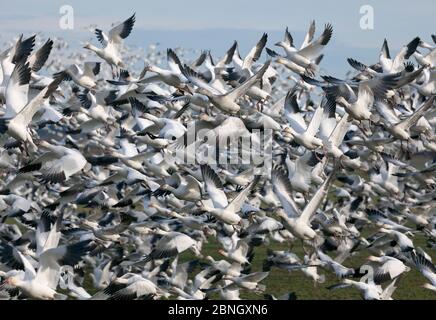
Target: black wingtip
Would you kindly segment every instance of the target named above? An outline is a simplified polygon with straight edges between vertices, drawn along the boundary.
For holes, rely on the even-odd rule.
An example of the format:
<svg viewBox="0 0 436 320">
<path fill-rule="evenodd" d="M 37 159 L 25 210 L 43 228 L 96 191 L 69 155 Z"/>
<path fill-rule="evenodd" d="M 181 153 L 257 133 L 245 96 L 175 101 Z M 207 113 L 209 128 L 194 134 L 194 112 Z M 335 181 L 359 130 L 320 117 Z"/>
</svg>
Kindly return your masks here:
<svg viewBox="0 0 436 320">
<path fill-rule="evenodd" d="M 12 59 L 12 63 L 15 64 L 20 63 L 18 62 L 23 61 L 25 62 L 30 55 L 33 49 L 34 48 L 36 35 L 34 35 L 23 41 L 22 40 L 23 35 L 21 35 L 18 41 L 18 45 L 15 52 L 14 56 Z"/>
<path fill-rule="evenodd" d="M 413 72 L 415 69 L 414 64 L 412 62 L 408 62 L 404 64 L 405 68 L 405 71 L 411 73 L 409 72 Z"/>
<path fill-rule="evenodd" d="M 20 86 L 29 84 L 31 77 L 31 69 L 29 66 L 29 62 L 27 62 L 24 64 L 23 62 L 20 62 L 15 66 L 16 70 L 14 71 L 18 73 L 18 82 Z"/>
<path fill-rule="evenodd" d="M 321 37 L 321 45 L 326 45 L 331 39 L 333 32 L 333 27 L 330 23 L 326 23 L 324 31 Z"/>
<path fill-rule="evenodd" d="M 44 65 L 48 59 L 54 44 L 53 40 L 49 39 L 48 39 L 44 45 L 37 51 L 36 55 L 36 59 L 33 65 L 32 66 L 32 71 L 35 72 L 39 71 Z"/>
<path fill-rule="evenodd" d="M 144 104 L 136 98 L 132 97 L 129 97 L 128 100 L 131 105 L 131 107 L 136 109 L 140 111 L 141 112 L 147 112 L 148 110 L 148 109 L 145 104 Z"/>
<path fill-rule="evenodd" d="M 66 176 L 64 172 L 62 171 L 58 173 L 53 173 L 44 175 L 41 180 L 43 182 L 60 183 L 66 180 Z"/>
<path fill-rule="evenodd" d="M 275 58 L 273 57 L 278 57 L 279 55 L 278 53 L 271 49 L 267 47 L 266 50 L 267 54 L 272 57 Z"/>
<path fill-rule="evenodd" d="M 19 173 L 23 173 L 35 171 L 40 169 L 42 165 L 42 163 L 36 163 L 32 164 L 29 164 L 22 167 L 18 170 Z"/>
<path fill-rule="evenodd" d="M 98 75 L 100 73 L 101 67 L 101 62 L 97 62 L 96 61 L 95 66 L 93 69 L 93 73 L 94 75 Z"/>
<path fill-rule="evenodd" d="M 207 164 L 203 164 L 200 166 L 202 175 L 204 180 L 208 179 L 212 181 L 215 185 L 215 186 L 219 188 L 223 188 L 223 184 L 221 180 L 214 170 L 208 165 Z"/>
<path fill-rule="evenodd" d="M 348 58 L 347 61 L 348 62 L 350 66 L 359 71 L 365 71 L 367 67 L 367 66 L 360 62 L 352 58 Z"/>
<path fill-rule="evenodd" d="M 407 51 L 405 57 L 405 59 L 408 59 L 416 50 L 420 42 L 421 41 L 419 37 L 415 37 L 407 46 Z"/>
<path fill-rule="evenodd" d="M 385 37 L 382 47 L 382 52 L 385 57 L 389 59 L 392 57 L 390 55 L 388 43 L 386 38 Z"/>
</svg>

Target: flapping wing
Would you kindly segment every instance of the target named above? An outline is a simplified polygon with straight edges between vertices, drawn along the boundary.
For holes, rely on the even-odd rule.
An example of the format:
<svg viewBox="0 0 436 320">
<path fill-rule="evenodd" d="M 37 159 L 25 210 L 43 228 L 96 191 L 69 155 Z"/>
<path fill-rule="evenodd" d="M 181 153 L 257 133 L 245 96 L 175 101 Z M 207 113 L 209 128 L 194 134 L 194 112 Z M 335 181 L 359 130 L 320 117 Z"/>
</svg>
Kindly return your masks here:
<svg viewBox="0 0 436 320">
<path fill-rule="evenodd" d="M 84 67 L 84 75 L 88 76 L 92 78 L 100 72 L 101 64 L 100 62 L 85 62 Z"/>
<path fill-rule="evenodd" d="M 302 49 L 308 46 L 312 41 L 314 36 L 315 30 L 315 21 L 313 20 L 310 25 L 308 31 L 300 48 L 301 49 Z"/>
<path fill-rule="evenodd" d="M 175 73 L 180 73 L 182 69 L 183 68 L 180 60 L 176 53 L 171 49 L 167 49 L 167 62 L 170 69 Z"/>
<path fill-rule="evenodd" d="M 133 15 L 122 23 L 113 28 L 109 31 L 109 38 L 111 42 L 117 43 L 121 43 L 122 39 L 124 39 L 129 36 L 133 28 L 135 21 L 135 14 L 133 14 Z"/>
<path fill-rule="evenodd" d="M 226 54 L 222 57 L 222 59 L 217 62 L 216 67 L 218 68 L 222 68 L 226 65 L 231 63 L 233 57 L 236 49 L 237 47 L 237 41 L 234 41 L 234 42 L 231 47 L 227 50 Z"/>
<path fill-rule="evenodd" d="M 253 63 L 257 61 L 261 55 L 262 51 L 266 44 L 268 36 L 265 32 L 258 42 L 255 47 L 253 47 L 245 58 L 243 62 L 242 68 L 245 69 L 243 68 L 251 69 Z"/>
<path fill-rule="evenodd" d="M 201 165 L 201 169 L 202 175 L 206 190 L 209 195 L 210 196 L 215 208 L 223 208 L 227 207 L 228 203 L 227 197 L 222 189 L 223 188 L 221 180 L 215 172 L 210 166 L 206 165 Z"/>
<path fill-rule="evenodd" d="M 239 86 L 235 88 L 226 94 L 227 96 L 228 97 L 234 101 L 241 97 L 242 96 L 258 81 L 260 81 L 269 66 L 271 62 L 272 61 L 268 60 L 259 71 L 244 82 Z"/>
<path fill-rule="evenodd" d="M 20 62 L 25 63 L 25 62 L 31 53 L 35 44 L 35 35 L 28 38 L 24 40 L 22 40 L 23 36 L 22 34 L 16 43 L 13 49 L 13 53 L 12 62 L 14 64 L 16 64 Z"/>
<path fill-rule="evenodd" d="M 208 84 L 205 78 L 201 75 L 185 64 L 182 70 L 183 75 L 189 80 L 189 82 L 200 88 L 206 89 L 207 90 L 213 94 L 218 95 L 224 94 L 225 92 L 220 91 Z"/>
<path fill-rule="evenodd" d="M 317 58 L 320 54 L 323 48 L 327 45 L 330 40 L 333 33 L 333 28 L 331 24 L 327 24 L 325 27 L 324 31 L 319 38 L 308 45 L 299 51 L 299 54 L 311 60 Z"/>
<path fill-rule="evenodd" d="M 345 136 L 347 132 L 351 125 L 351 122 L 348 121 L 349 115 L 348 113 L 345 113 L 336 125 L 329 139 L 333 145 L 339 147 L 344 139 Z"/>
<path fill-rule="evenodd" d="M 317 132 L 321 123 L 323 116 L 324 108 L 320 105 L 315 111 L 310 122 L 306 131 L 306 133 L 312 136 L 314 136 Z"/>
<path fill-rule="evenodd" d="M 17 121 L 29 124 L 35 114 L 40 108 L 44 101 L 49 98 L 52 93 L 56 90 L 63 78 L 61 75 L 60 77 L 56 78 L 35 97 L 19 112 L 15 118 L 10 121 Z"/>
<path fill-rule="evenodd" d="M 29 64 L 32 69 L 33 72 L 36 72 L 40 70 L 46 62 L 48 58 L 53 47 L 53 41 L 49 38 L 46 43 L 39 49 L 33 54 L 30 56 L 29 60 Z"/>
<path fill-rule="evenodd" d="M 74 266 L 80 261 L 87 252 L 91 250 L 91 240 L 86 240 L 73 244 L 54 248 L 44 251 L 40 256 L 40 266 L 36 275 L 35 280 L 38 282 L 44 283 L 53 289 L 56 289 L 59 277 L 60 266 L 67 265 Z"/>
<path fill-rule="evenodd" d="M 109 41 L 109 37 L 100 29 L 95 29 L 95 34 L 99 42 L 104 46 L 106 46 L 107 45 Z"/>
<path fill-rule="evenodd" d="M 2 240 L 0 243 L 0 262 L 4 265 L 9 267 L 10 268 L 18 270 L 23 270 L 26 268 L 25 267 L 18 250 L 13 246 L 8 244 L 7 242 Z"/>
<path fill-rule="evenodd" d="M 434 102 L 436 95 L 432 95 L 424 104 L 424 105 L 414 112 L 414 114 L 409 117 L 401 122 L 399 125 L 405 128 L 409 128 L 415 124 L 423 115 L 426 112 L 431 108 L 434 107 Z"/>
<path fill-rule="evenodd" d="M 307 224 L 309 223 L 311 218 L 315 213 L 318 208 L 321 204 L 327 194 L 329 188 L 333 181 L 336 174 L 335 169 L 334 169 L 327 178 L 321 186 L 316 192 L 311 199 L 308 204 L 307 204 L 300 217 L 301 221 Z"/>
<path fill-rule="evenodd" d="M 19 62 L 15 67 L 8 82 L 6 89 L 6 111 L 4 117 L 12 117 L 22 110 L 28 101 L 29 82 L 31 77 L 31 69 L 28 63 L 24 63 Z"/>
<path fill-rule="evenodd" d="M 405 60 L 409 59 L 409 58 L 416 50 L 420 42 L 421 41 L 419 37 L 416 37 L 410 42 L 405 46 L 402 47 L 400 51 L 395 58 L 393 62 L 393 68 L 396 69 L 404 65 Z"/>
<path fill-rule="evenodd" d="M 230 204 L 229 203 L 228 209 L 229 209 L 236 213 L 240 211 L 244 202 L 246 201 L 248 195 L 255 187 L 259 181 L 260 180 L 260 176 L 256 176 L 252 182 L 234 198 Z"/>
<path fill-rule="evenodd" d="M 375 103 L 376 109 L 381 116 L 390 124 L 394 125 L 398 123 L 400 121 L 398 117 L 395 112 L 394 108 L 392 106 L 389 102 L 381 101 L 376 101 Z"/>
<path fill-rule="evenodd" d="M 298 207 L 292 197 L 292 189 L 287 173 L 276 169 L 272 173 L 272 181 L 273 189 L 279 200 L 282 206 L 288 217 L 293 218 L 300 216 L 300 211 Z"/>
<path fill-rule="evenodd" d="M 371 79 L 363 81 L 359 83 L 359 88 L 366 87 L 370 89 L 375 98 L 380 99 L 385 98 L 388 90 L 391 90 L 396 87 L 400 78 L 400 74 L 390 74 L 385 76 L 375 77 Z"/>
</svg>

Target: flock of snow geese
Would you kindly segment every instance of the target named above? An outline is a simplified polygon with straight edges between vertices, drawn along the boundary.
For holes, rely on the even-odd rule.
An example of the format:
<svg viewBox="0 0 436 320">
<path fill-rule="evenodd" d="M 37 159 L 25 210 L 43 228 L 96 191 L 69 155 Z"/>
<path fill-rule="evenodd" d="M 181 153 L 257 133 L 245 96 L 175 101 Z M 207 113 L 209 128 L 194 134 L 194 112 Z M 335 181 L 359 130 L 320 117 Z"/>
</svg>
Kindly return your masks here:
<svg viewBox="0 0 436 320">
<path fill-rule="evenodd" d="M 293 282 L 288 283 L 289 293 L 281 297 L 268 286 L 268 277 L 279 268 L 297 274 L 312 284 L 323 283 L 328 272 L 338 280 L 328 290 L 352 287 L 365 299 L 391 299 L 403 276 L 414 269 L 420 274 L 415 287 L 424 286 L 429 296 L 436 293 L 436 269 L 431 257 L 436 247 L 436 105 L 436 46 L 416 37 L 392 56 L 385 39 L 377 61 L 369 65 L 348 57 L 352 69 L 345 80 L 320 73 L 323 51 L 333 36 L 333 27 L 328 23 L 317 37 L 313 21 L 300 47 L 286 28 L 284 39 L 269 47 L 266 32 L 244 58 L 240 54 L 236 40 L 219 60 L 209 51 L 198 52 L 178 48 L 159 51 L 156 46 L 135 54 L 122 44 L 134 28 L 135 15 L 107 31 L 94 29 L 99 45 L 89 43 L 67 56 L 68 44 L 61 39 L 42 41 L 34 36 L 15 39 L 1 52 L 0 93 L 2 108 L 0 119 L 0 299 L 237 299 L 247 291 L 269 299 L 295 299 Z M 199 153 L 212 149 L 212 141 L 238 136 L 254 139 L 257 133 L 271 132 L 271 172 L 262 172 L 261 166 L 240 161 L 202 162 L 170 157 L 175 151 L 192 149 L 185 154 L 197 161 Z M 235 153 L 215 148 L 217 158 L 239 160 L 251 147 L 243 144 Z M 252 270 L 253 259 L 264 251 L 263 270 Z M 355 255 L 364 255 L 366 262 L 358 267 L 352 262 Z M 206 132 L 207 140 L 195 136 L 200 131 Z M 267 58 L 261 63 L 263 48 Z M 194 128 L 194 139 L 188 139 Z"/>
</svg>

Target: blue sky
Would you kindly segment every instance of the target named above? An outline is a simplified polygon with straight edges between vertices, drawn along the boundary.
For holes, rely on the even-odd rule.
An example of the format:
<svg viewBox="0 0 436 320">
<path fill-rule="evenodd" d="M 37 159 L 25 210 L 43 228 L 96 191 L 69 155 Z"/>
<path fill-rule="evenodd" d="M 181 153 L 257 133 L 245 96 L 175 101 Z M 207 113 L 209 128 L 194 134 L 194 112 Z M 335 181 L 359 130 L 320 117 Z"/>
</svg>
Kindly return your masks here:
<svg viewBox="0 0 436 320">
<path fill-rule="evenodd" d="M 217 56 L 230 46 L 233 40 L 239 40 L 243 53 L 265 32 L 269 32 L 269 47 L 281 38 L 284 29 L 287 25 L 299 45 L 312 18 L 317 22 L 317 35 L 321 31 L 324 24 L 328 22 L 333 24 L 334 34 L 329 46 L 325 62 L 335 69 L 343 69 L 345 58 L 351 55 L 367 62 L 374 62 L 384 38 L 387 38 L 393 52 L 417 35 L 430 42 L 430 35 L 436 32 L 434 17 L 436 10 L 436 0 L 422 0 L 415 2 L 403 0 L 363 1 L 338 0 L 334 1 L 324 1 L 302 0 L 298 1 L 280 0 L 253 0 L 249 1 L 235 0 L 205 1 L 206 0 L 162 1 L 127 0 L 85 1 L 49 0 L 33 2 L 21 0 L 9 1 L 0 13 L 1 40 L 5 40 L 22 32 L 27 33 L 42 31 L 46 36 L 56 35 L 79 42 L 88 40 L 92 35 L 88 27 L 95 24 L 104 29 L 109 28 L 112 23 L 123 20 L 136 11 L 137 21 L 134 30 L 129 40 L 129 44 L 144 46 L 157 41 L 164 47 L 184 46 L 199 49 L 212 49 Z M 62 5 L 70 5 L 74 8 L 75 30 L 59 30 L 59 10 Z M 361 16 L 359 12 L 361 5 L 371 5 L 374 9 L 374 30 L 362 30 L 359 25 Z"/>
</svg>

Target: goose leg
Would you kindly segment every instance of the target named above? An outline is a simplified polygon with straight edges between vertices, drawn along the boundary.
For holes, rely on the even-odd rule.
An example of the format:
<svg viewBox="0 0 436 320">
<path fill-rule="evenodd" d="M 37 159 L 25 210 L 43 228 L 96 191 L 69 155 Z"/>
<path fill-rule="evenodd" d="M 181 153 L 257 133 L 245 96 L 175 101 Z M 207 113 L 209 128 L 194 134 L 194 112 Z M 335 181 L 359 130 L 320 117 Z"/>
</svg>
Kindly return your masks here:
<svg viewBox="0 0 436 320">
<path fill-rule="evenodd" d="M 304 241 L 305 240 L 301 239 L 302 248 L 304 253 L 307 255 L 309 255 L 309 253 L 306 249 L 304 245 Z"/>
</svg>

